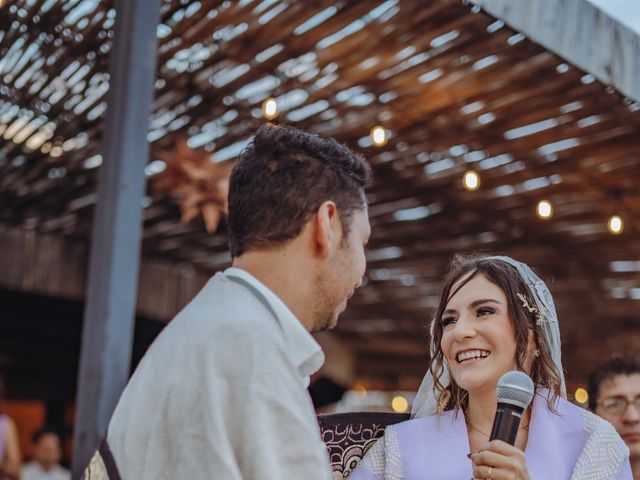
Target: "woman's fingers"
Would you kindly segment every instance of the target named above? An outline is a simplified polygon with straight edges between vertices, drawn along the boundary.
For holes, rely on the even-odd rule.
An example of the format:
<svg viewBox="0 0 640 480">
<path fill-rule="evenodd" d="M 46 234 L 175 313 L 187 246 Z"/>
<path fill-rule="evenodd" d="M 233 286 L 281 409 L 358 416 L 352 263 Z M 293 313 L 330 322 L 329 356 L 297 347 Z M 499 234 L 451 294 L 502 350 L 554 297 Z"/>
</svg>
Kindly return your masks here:
<svg viewBox="0 0 640 480">
<path fill-rule="evenodd" d="M 501 470 L 494 467 L 482 465 L 480 466 L 475 466 L 474 464 L 473 471 L 473 480 L 480 479 L 486 479 L 499 480 L 504 477 L 501 476 Z"/>
<path fill-rule="evenodd" d="M 526 465 L 526 458 L 522 451 L 504 442 L 495 440 L 486 444 L 480 452 L 471 455 L 474 478 L 498 480 L 502 479 L 513 478 L 524 479 L 528 478 L 528 469 Z"/>
<path fill-rule="evenodd" d="M 501 440 L 492 440 L 484 445 L 481 449 L 481 451 L 488 450 L 504 455 L 522 455 L 524 458 L 524 453 L 520 449 Z"/>
</svg>

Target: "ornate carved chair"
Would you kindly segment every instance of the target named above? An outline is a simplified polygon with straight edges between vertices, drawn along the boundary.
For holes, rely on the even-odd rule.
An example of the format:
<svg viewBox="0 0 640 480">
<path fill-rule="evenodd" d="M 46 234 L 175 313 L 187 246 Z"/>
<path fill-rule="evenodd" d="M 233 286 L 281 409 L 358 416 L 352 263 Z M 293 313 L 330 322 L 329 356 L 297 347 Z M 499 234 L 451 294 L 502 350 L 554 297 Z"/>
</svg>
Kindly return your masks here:
<svg viewBox="0 0 640 480">
<path fill-rule="evenodd" d="M 375 440 L 382 436 L 386 426 L 409 419 L 409 414 L 403 414 L 383 412 L 356 412 L 350 413 L 318 415 L 318 417 L 322 438 L 327 447 L 334 479 L 341 480 L 348 477 L 362 459 Z M 107 442 L 103 441 L 99 449 L 93 457 L 83 476 L 83 480 L 120 480 L 120 476 Z"/>
<path fill-rule="evenodd" d="M 318 416 L 322 438 L 327 447 L 333 473 L 334 479 L 341 480 L 348 477 L 362 459 L 375 440 L 382 436 L 386 426 L 409 419 L 409 414 L 404 414 L 385 412 L 355 412 L 353 413 L 329 414 Z"/>
</svg>

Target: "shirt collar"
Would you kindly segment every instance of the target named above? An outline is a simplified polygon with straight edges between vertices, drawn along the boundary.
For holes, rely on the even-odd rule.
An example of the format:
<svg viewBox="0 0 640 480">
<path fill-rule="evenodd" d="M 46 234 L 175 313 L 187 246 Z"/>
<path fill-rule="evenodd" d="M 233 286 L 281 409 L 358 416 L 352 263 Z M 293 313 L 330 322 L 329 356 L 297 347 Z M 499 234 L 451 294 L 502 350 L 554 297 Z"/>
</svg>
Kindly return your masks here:
<svg viewBox="0 0 640 480">
<path fill-rule="evenodd" d="M 252 275 L 246 271 L 236 267 L 230 267 L 224 271 L 224 275 L 243 279 L 262 293 L 276 314 L 284 335 L 290 359 L 302 377 L 309 383 L 309 376 L 319 370 L 324 362 L 324 354 L 320 346 L 298 319 L 278 296 Z"/>
</svg>

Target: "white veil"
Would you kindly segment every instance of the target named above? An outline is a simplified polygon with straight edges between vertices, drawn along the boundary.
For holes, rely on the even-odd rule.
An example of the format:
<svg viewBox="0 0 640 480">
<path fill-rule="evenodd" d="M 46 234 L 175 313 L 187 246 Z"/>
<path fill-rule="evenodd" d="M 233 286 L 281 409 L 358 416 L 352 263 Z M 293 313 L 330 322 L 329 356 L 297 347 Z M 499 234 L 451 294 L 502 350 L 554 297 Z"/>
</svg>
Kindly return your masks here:
<svg viewBox="0 0 640 480">
<path fill-rule="evenodd" d="M 539 314 L 538 323 L 542 326 L 543 337 L 540 341 L 545 341 L 560 378 L 562 398 L 566 398 L 566 388 L 561 359 L 561 344 L 557 313 L 550 291 L 544 282 L 525 264 L 506 256 L 493 256 L 480 259 L 500 260 L 516 268 L 521 277 L 530 289 L 535 304 L 538 308 Z M 412 408 L 411 417 L 416 418 L 435 415 L 438 409 L 439 395 L 434 388 L 434 382 L 431 372 L 427 370 L 416 396 Z M 439 379 L 440 384 L 446 387 L 450 382 L 449 370 L 445 359 Z M 433 357 L 437 346 L 433 343 L 434 322 L 431 323 L 430 352 Z"/>
</svg>

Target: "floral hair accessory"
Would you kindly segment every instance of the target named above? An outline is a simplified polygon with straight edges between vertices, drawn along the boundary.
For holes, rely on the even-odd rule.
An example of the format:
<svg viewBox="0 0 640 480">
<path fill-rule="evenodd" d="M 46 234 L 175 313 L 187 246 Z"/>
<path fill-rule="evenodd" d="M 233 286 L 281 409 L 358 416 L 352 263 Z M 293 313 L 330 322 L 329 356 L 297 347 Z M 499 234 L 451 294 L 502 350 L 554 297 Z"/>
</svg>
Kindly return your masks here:
<svg viewBox="0 0 640 480">
<path fill-rule="evenodd" d="M 537 324 L 541 323 L 541 318 L 539 310 L 534 304 L 534 306 L 530 305 L 528 300 L 526 296 L 521 293 L 516 293 L 517 297 L 521 300 L 523 308 L 525 308 L 531 314 L 532 314 Z"/>
</svg>

